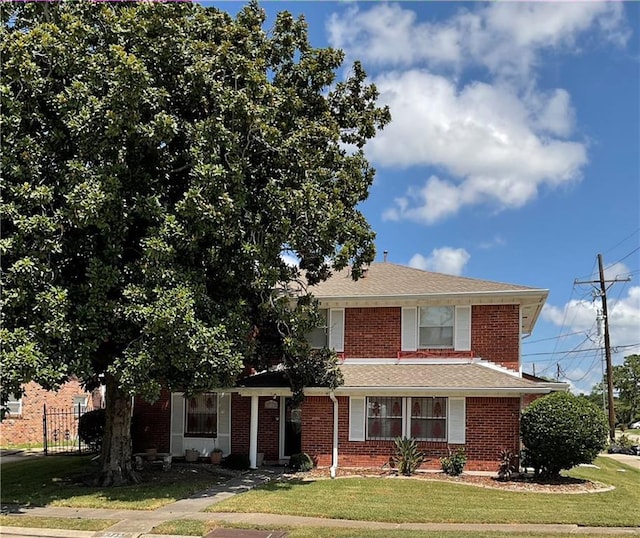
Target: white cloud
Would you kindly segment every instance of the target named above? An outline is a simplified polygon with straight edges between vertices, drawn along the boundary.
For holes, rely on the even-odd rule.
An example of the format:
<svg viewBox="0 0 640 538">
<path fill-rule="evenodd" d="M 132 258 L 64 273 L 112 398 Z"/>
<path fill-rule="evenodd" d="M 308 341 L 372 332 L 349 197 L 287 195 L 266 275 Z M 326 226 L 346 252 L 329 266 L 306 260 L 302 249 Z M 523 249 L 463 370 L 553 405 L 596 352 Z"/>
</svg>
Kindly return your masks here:
<svg viewBox="0 0 640 538">
<path fill-rule="evenodd" d="M 390 106 L 393 121 L 367 145 L 367 154 L 378 163 L 389 166 L 429 165 L 439 167 L 453 179 L 431 176 L 421 188 L 410 188 L 383 217 L 394 220 L 405 218 L 429 224 L 455 214 L 465 206 L 490 203 L 500 208 L 518 208 L 535 198 L 543 185 L 552 188 L 578 180 L 583 166 L 587 163 L 585 143 L 565 140 L 552 135 L 569 133 L 573 124 L 573 112 L 568 94 L 562 90 L 519 97 L 510 86 L 501 84 L 473 83 L 459 90 L 449 79 L 421 70 L 414 69 L 400 73 L 387 73 L 374 80 L 381 93 L 380 101 Z"/>
<path fill-rule="evenodd" d="M 633 286 L 628 289 L 628 293 L 617 300 L 611 299 L 612 292 L 608 298 L 609 329 L 612 349 L 620 351 L 620 357 L 640 352 L 640 308 L 640 286 Z M 558 326 L 563 327 L 563 332 L 570 333 L 580 331 L 590 335 L 597 340 L 598 336 L 596 318 L 601 307 L 601 302 L 598 297 L 595 301 L 587 300 L 573 300 L 561 307 L 546 305 L 542 312 L 542 318 Z"/>
<path fill-rule="evenodd" d="M 470 258 L 470 254 L 463 248 L 442 247 L 433 250 L 430 255 L 426 257 L 418 253 L 413 256 L 409 262 L 409 266 L 420 269 L 454 275 L 461 275 Z"/>
<path fill-rule="evenodd" d="M 417 22 L 415 13 L 398 5 L 378 5 L 366 11 L 353 7 L 331 17 L 327 25 L 330 43 L 335 47 L 344 49 L 352 56 L 371 63 L 401 67 L 422 63 L 431 67 L 448 66 L 456 70 L 468 64 L 484 66 L 492 73 L 502 76 L 524 76 L 535 67 L 540 52 L 546 49 L 559 48 L 575 50 L 579 39 L 587 30 L 596 31 L 599 39 L 623 46 L 630 37 L 630 31 L 624 20 L 624 5 L 604 2 L 556 3 L 495 2 L 472 10 L 460 9 L 449 19 L 439 22 Z"/>
<path fill-rule="evenodd" d="M 508 242 L 500 235 L 496 235 L 490 240 L 482 242 L 477 245 L 479 249 L 491 249 L 504 246 Z"/>
</svg>

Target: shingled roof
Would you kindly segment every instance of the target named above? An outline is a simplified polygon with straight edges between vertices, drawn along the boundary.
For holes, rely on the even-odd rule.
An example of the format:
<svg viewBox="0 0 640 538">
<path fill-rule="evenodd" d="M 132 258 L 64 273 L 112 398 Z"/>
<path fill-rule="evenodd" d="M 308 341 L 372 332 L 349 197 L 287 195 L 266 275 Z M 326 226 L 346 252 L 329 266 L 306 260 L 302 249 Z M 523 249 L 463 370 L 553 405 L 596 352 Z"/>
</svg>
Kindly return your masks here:
<svg viewBox="0 0 640 538">
<path fill-rule="evenodd" d="M 431 272 L 386 262 L 371 264 L 366 271 L 365 276 L 357 281 L 352 280 L 349 268 L 344 269 L 333 274 L 329 279 L 310 288 L 313 295 L 319 298 L 344 297 L 410 296 L 419 295 L 458 294 L 503 292 L 544 291 L 535 288 Z"/>
<path fill-rule="evenodd" d="M 520 304 L 522 311 L 522 330 L 525 335 L 531 333 L 548 295 L 548 290 L 518 285 L 425 271 L 387 262 L 370 264 L 363 277 L 356 281 L 352 279 L 349 267 L 335 273 L 327 280 L 311 287 L 307 290 L 320 300 L 323 308 L 371 306 L 414 306 L 430 301 L 438 301 L 450 304 Z"/>
<path fill-rule="evenodd" d="M 463 361 L 412 362 L 378 363 L 372 361 L 368 363 L 351 364 L 347 361 L 340 366 L 345 382 L 335 390 L 335 394 L 365 394 L 369 395 L 405 392 L 431 394 L 485 394 L 490 393 L 517 394 L 545 393 L 555 390 L 567 390 L 566 384 L 530 380 L 486 362 L 473 360 Z M 283 371 L 260 373 L 244 379 L 237 385 L 241 392 L 250 393 L 254 391 L 269 394 L 275 390 L 286 388 L 288 392 L 289 383 Z M 327 390 L 326 388 L 310 387 L 304 390 L 309 394 Z"/>
</svg>

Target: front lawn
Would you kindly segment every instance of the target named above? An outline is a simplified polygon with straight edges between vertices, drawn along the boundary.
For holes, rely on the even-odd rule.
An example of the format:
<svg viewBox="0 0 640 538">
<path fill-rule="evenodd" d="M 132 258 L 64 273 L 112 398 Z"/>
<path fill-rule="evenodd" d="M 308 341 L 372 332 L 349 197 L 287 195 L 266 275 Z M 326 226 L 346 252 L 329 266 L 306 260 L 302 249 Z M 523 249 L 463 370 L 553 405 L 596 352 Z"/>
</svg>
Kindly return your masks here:
<svg viewBox="0 0 640 538">
<path fill-rule="evenodd" d="M 0 526 L 35 528 L 58 529 L 86 531 L 101 531 L 106 529 L 118 522 L 117 520 L 105 519 L 67 518 L 57 517 L 45 517 L 21 515 L 6 515 L 4 516 L 0 515 Z"/>
<path fill-rule="evenodd" d="M 517 523 L 575 524 L 589 526 L 640 526 L 640 471 L 608 458 L 601 457 L 596 460 L 599 469 L 582 467 L 572 470 L 568 475 L 616 486 L 613 491 L 588 494 L 559 494 L 525 493 L 480 488 L 461 484 L 392 478 L 349 478 L 333 480 L 272 482 L 260 488 L 211 506 L 210 512 L 258 512 L 357 520 L 399 522 Z"/>
<path fill-rule="evenodd" d="M 211 472 L 210 468 L 204 465 L 173 465 L 171 471 L 165 473 L 158 469 L 146 471 L 141 475 L 145 481 L 137 485 L 109 488 L 103 488 L 87 485 L 97 468 L 91 464 L 89 456 L 49 456 L 2 464 L 2 485 L 0 496 L 3 503 L 40 506 L 57 506 L 81 508 L 100 508 L 146 510 L 153 510 L 207 488 L 227 479 Z"/>
</svg>

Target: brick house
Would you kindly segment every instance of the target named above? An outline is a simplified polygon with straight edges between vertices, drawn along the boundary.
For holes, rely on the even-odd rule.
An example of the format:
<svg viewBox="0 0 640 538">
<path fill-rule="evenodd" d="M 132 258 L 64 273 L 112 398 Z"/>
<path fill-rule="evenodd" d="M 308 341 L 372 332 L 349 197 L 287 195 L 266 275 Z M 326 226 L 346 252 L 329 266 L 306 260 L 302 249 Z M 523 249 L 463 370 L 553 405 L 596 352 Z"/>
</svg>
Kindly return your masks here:
<svg viewBox="0 0 640 538">
<path fill-rule="evenodd" d="M 44 404 L 49 409 L 65 410 L 78 409 L 82 412 L 102 406 L 100 390 L 89 393 L 84 390 L 78 380 L 74 378 L 62 385 L 58 391 L 47 390 L 35 382 L 30 382 L 24 386 L 24 394 L 20 399 L 13 398 L 9 400 L 8 405 L 9 412 L 0 424 L 0 446 L 6 447 L 15 445 L 32 444 L 38 444 L 43 442 L 43 414 Z"/>
<path fill-rule="evenodd" d="M 137 400 L 134 409 L 136 451 L 151 443 L 180 457 L 188 447 L 198 449 L 204 457 L 217 445 L 226 454 L 233 452 L 248 454 L 253 467 L 262 453 L 266 462 L 284 462 L 295 452 L 308 452 L 320 466 L 380 466 L 390 460 L 395 436 L 414 437 L 429 459 L 424 466 L 439 467 L 438 458 L 458 447 L 465 447 L 469 469 L 496 470 L 500 449 L 519 450 L 519 415 L 526 401 L 555 390 L 568 390 L 566 384 L 535 381 L 521 373 L 521 340 L 532 331 L 548 294 L 547 290 L 427 272 L 386 262 L 371 264 L 364 277 L 355 283 L 345 269 L 312 289 L 326 322 L 308 337 L 312 347 L 329 346 L 339 354 L 345 383 L 332 392 L 324 387 L 307 387 L 301 408 L 292 407 L 287 380 L 277 368 L 241 379 L 236 386 L 188 399 L 180 393 L 165 393 L 153 406 Z"/>
</svg>

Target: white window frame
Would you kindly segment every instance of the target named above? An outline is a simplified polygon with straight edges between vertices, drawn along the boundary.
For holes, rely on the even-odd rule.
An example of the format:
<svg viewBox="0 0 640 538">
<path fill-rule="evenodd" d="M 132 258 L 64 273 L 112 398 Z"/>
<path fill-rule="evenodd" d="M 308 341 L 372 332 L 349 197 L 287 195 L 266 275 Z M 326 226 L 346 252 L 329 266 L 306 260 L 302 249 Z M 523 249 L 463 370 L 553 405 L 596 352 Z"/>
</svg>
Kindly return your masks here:
<svg viewBox="0 0 640 538">
<path fill-rule="evenodd" d="M 417 349 L 454 349 L 455 344 L 456 326 L 456 310 L 455 306 L 419 306 L 417 314 Z M 444 344 L 430 344 L 422 345 L 420 334 L 422 328 L 427 328 L 429 327 L 441 329 L 451 327 L 451 342 Z M 431 310 L 442 309 L 446 309 L 450 311 L 451 325 L 423 325 L 422 318 L 422 313 Z"/>
<path fill-rule="evenodd" d="M 434 442 L 448 442 L 449 423 L 448 416 L 448 397 L 428 396 L 422 397 L 407 398 L 407 418 L 408 424 L 407 428 L 408 432 L 407 436 L 414 438 L 419 441 Z M 444 421 L 443 430 L 443 437 L 422 437 L 413 435 L 413 420 L 420 421 Z M 431 415 L 415 417 L 413 412 L 418 400 L 431 400 L 431 408 L 435 409 L 436 405 L 440 404 L 440 415 L 434 414 L 433 410 Z"/>
<path fill-rule="evenodd" d="M 412 408 L 414 403 L 411 397 L 381 397 L 370 396 L 365 398 L 365 440 L 370 441 L 381 441 L 392 440 L 399 436 L 414 438 L 419 441 L 432 442 L 448 442 L 449 434 L 449 410 L 448 397 L 436 396 L 415 397 L 415 399 L 436 399 L 441 400 L 441 413 L 445 416 L 437 417 L 427 417 L 428 420 L 444 420 L 443 433 L 443 437 L 439 438 L 432 438 L 414 437 L 412 434 Z M 370 430 L 370 421 L 376 418 L 370 415 L 370 400 L 391 400 L 399 401 L 399 415 L 394 414 L 393 409 L 390 411 L 381 409 L 381 414 L 378 420 L 394 420 L 401 419 L 401 428 L 397 435 L 375 435 Z M 383 424 L 380 431 L 384 431 L 385 428 Z"/>
<path fill-rule="evenodd" d="M 311 340 L 311 335 L 309 334 L 307 339 L 312 349 L 322 349 L 326 347 L 332 349 L 337 352 L 344 352 L 344 330 L 345 310 L 341 308 L 336 309 L 320 309 L 319 311 L 324 313 L 325 323 L 311 332 L 322 331 L 324 334 L 323 339 L 324 341 L 322 346 L 315 346 Z"/>
<path fill-rule="evenodd" d="M 308 335 L 307 339 L 312 350 L 313 349 L 322 349 L 329 346 L 329 331 L 330 321 L 329 319 L 330 313 L 329 309 L 323 308 L 318 311 L 323 319 L 323 323 L 319 326 L 313 329 Z M 320 339 L 319 336 L 322 332 L 324 341 L 322 346 L 314 345 L 313 336 L 318 336 L 318 340 Z"/>
<path fill-rule="evenodd" d="M 87 412 L 88 402 L 88 397 L 85 395 L 75 395 L 72 400 L 72 405 L 74 416 L 78 417 Z"/>
<path fill-rule="evenodd" d="M 194 438 L 200 438 L 217 439 L 218 435 L 218 422 L 219 410 L 218 393 L 214 392 L 208 392 L 189 398 L 185 398 L 184 421 L 183 428 L 184 426 L 184 431 L 183 431 L 185 439 Z M 197 398 L 201 398 L 209 400 L 213 400 L 213 411 L 205 414 L 210 414 L 215 416 L 215 434 L 208 434 L 201 432 L 188 432 L 189 424 L 189 418 L 191 406 L 191 400 Z"/>
<path fill-rule="evenodd" d="M 7 410 L 7 415 L 12 416 L 21 416 L 23 411 L 22 406 L 22 397 L 17 398 L 12 394 L 10 394 L 8 400 L 6 404 Z"/>
</svg>

